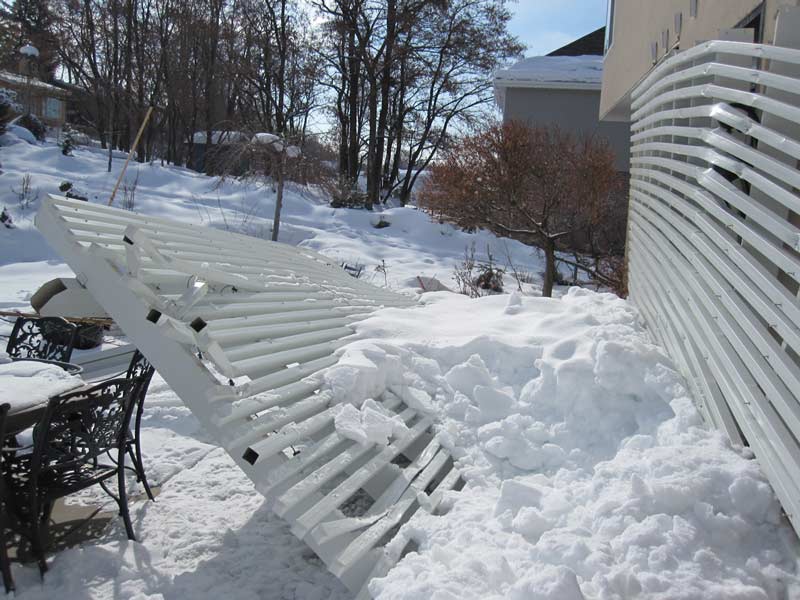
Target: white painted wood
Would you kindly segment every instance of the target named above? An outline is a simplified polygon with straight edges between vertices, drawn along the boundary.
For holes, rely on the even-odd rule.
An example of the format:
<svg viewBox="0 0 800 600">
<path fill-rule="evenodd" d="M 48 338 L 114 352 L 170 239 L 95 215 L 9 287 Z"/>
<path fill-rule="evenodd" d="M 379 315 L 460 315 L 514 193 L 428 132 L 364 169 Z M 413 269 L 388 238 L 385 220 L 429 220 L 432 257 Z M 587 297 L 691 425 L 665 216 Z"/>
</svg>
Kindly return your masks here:
<svg viewBox="0 0 800 600">
<path fill-rule="evenodd" d="M 305 249 L 53 196 L 43 202 L 35 223 L 101 305 L 133 342 L 130 348 L 86 359 L 87 371 L 109 371 L 138 346 L 174 390 L 299 535 L 354 592 L 364 589 L 371 574 L 395 564 L 381 548 L 417 510 L 434 510 L 445 490 L 453 488 L 460 478 L 449 457 L 430 434 L 432 418 L 418 414 L 390 391 L 379 400 L 385 409 L 409 424 L 411 429 L 385 446 L 361 445 L 339 435 L 333 424 L 338 407 L 331 406 L 332 393 L 321 390 L 325 371 L 338 361 L 336 353 L 353 336 L 352 324 L 382 307 L 411 307 L 413 299 L 360 282 L 324 256 Z M 373 499 L 363 527 L 353 527 L 360 517 L 346 516 L 351 500 L 357 509 L 365 494 Z M 310 534 L 317 526 L 332 523 L 325 536 Z"/>
<path fill-rule="evenodd" d="M 800 49 L 725 41 L 712 41 L 674 55 L 655 67 L 632 94 L 633 119 L 628 254 L 630 293 L 657 340 L 670 352 L 698 399 L 702 415 L 714 426 L 724 430 L 734 443 L 750 444 L 796 529 L 800 529 L 800 306 L 796 291 L 800 282 L 800 169 Z M 778 39 L 783 46 L 800 46 L 800 9 L 781 8 Z"/>
</svg>

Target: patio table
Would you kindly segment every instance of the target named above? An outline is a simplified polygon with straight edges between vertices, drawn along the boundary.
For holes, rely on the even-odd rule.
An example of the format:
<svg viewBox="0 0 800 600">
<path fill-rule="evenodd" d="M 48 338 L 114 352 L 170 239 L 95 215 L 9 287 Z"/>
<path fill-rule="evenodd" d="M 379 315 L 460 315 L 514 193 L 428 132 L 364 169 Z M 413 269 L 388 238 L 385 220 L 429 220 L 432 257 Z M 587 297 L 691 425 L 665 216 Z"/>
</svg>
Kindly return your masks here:
<svg viewBox="0 0 800 600">
<path fill-rule="evenodd" d="M 6 435 L 12 436 L 34 425 L 40 419 L 51 397 L 83 387 L 86 383 L 79 374 L 81 370 L 79 366 L 66 363 L 33 359 L 13 359 L 8 362 L 0 363 L 0 403 L 7 403 L 11 405 L 7 418 Z"/>
</svg>

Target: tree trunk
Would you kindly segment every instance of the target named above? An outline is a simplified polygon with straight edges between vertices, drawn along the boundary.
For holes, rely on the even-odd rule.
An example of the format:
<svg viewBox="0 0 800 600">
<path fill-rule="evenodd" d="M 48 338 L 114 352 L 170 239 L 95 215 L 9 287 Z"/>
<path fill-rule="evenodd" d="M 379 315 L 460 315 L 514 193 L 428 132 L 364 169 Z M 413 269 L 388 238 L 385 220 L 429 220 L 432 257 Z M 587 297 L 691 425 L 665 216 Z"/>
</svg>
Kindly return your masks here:
<svg viewBox="0 0 800 600">
<path fill-rule="evenodd" d="M 377 122 L 378 98 L 377 77 L 372 76 L 369 81 L 370 85 L 368 100 L 369 133 L 367 159 L 367 192 L 365 206 L 368 210 L 372 210 L 378 194 L 378 183 L 375 177 L 377 154 Z"/>
<path fill-rule="evenodd" d="M 280 220 L 282 205 L 284 185 L 285 155 L 281 152 L 278 162 L 278 172 L 277 176 L 278 180 L 275 208 L 272 232 L 272 241 L 278 241 Z"/>
<path fill-rule="evenodd" d="M 348 176 L 353 186 L 355 186 L 358 173 L 359 134 L 359 62 L 356 55 L 355 32 L 350 30 L 348 40 L 349 81 L 348 86 L 348 116 L 349 120 L 348 143 Z"/>
<path fill-rule="evenodd" d="M 543 244 L 543 248 L 545 255 L 545 271 L 542 289 L 542 297 L 552 297 L 552 292 L 555 280 L 556 270 L 556 265 L 555 242 L 547 237 Z"/>
<path fill-rule="evenodd" d="M 386 136 L 390 99 L 390 89 L 392 64 L 394 59 L 394 49 L 396 38 L 397 5 L 396 0 L 387 0 L 385 49 L 384 62 L 381 83 L 381 108 L 378 116 L 374 158 L 372 169 L 373 186 L 371 202 L 380 202 L 380 192 L 383 180 L 382 171 L 384 160 L 384 151 L 386 144 Z"/>
</svg>

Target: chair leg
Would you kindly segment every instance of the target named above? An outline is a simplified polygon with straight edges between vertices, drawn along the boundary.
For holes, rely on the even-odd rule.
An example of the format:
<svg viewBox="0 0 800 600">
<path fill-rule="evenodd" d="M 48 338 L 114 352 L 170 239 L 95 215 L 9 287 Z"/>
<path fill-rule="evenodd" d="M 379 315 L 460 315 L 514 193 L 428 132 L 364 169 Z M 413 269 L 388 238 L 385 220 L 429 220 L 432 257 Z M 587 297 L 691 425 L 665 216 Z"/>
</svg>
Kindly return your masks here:
<svg viewBox="0 0 800 600">
<path fill-rule="evenodd" d="M 119 463 L 117 469 L 118 495 L 117 501 L 120 509 L 120 514 L 123 519 L 128 539 L 136 541 L 131 521 L 127 501 L 127 493 L 125 483 L 125 479 L 124 464 L 126 451 L 123 448 L 119 453 Z"/>
<path fill-rule="evenodd" d="M 138 404 L 135 421 L 134 434 L 134 443 L 132 460 L 134 461 L 134 466 L 137 473 L 137 477 L 142 484 L 150 501 L 155 501 L 148 482 L 144 468 L 142 456 L 140 438 L 141 440 L 140 427 L 143 411 L 143 405 L 144 397 Z"/>
<path fill-rule="evenodd" d="M 30 540 L 33 553 L 37 560 L 41 576 L 43 577 L 48 569 L 45 553 L 47 530 L 49 525 L 50 507 L 49 503 L 42 507 L 41 514 L 38 503 L 34 501 L 31 512 L 31 538 Z"/>
<path fill-rule="evenodd" d="M 0 526 L 0 571 L 2 571 L 2 577 L 6 593 L 15 591 L 15 586 L 11 570 L 10 561 L 8 557 L 7 548 L 8 543 L 4 526 Z"/>
</svg>

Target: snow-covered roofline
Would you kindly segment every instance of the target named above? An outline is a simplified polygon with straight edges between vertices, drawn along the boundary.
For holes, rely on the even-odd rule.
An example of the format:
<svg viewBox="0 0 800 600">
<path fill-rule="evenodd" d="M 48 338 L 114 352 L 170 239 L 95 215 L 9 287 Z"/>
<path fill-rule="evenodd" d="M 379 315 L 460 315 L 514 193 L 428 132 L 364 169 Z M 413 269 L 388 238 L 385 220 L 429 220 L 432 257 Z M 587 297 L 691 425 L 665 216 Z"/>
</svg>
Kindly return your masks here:
<svg viewBox="0 0 800 600">
<path fill-rule="evenodd" d="M 243 132 L 222 130 L 215 130 L 211 132 L 212 144 L 216 145 L 223 144 L 245 143 L 249 140 L 249 136 Z M 198 144 L 207 144 L 207 132 L 203 131 L 198 131 L 193 134 L 193 143 Z"/>
<path fill-rule="evenodd" d="M 524 59 L 506 69 L 498 70 L 494 77 L 495 100 L 502 109 L 505 102 L 505 93 L 507 88 L 528 88 L 574 90 L 600 90 L 602 81 L 603 57 L 596 55 L 585 55 L 581 56 L 537 56 Z"/>
<path fill-rule="evenodd" d="M 602 81 L 603 57 L 595 55 L 586 55 L 582 56 L 540 56 L 523 59 L 510 68 L 497 71 L 494 78 L 495 86 L 510 87 L 541 87 L 571 89 L 599 89 Z"/>
<path fill-rule="evenodd" d="M 22 86 L 28 85 L 28 86 L 62 96 L 68 94 L 68 92 L 56 86 L 44 82 L 33 77 L 28 78 L 23 75 L 4 70 L 0 70 L 0 83 L 5 83 Z"/>
</svg>

